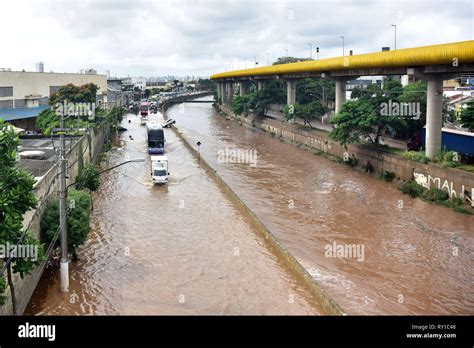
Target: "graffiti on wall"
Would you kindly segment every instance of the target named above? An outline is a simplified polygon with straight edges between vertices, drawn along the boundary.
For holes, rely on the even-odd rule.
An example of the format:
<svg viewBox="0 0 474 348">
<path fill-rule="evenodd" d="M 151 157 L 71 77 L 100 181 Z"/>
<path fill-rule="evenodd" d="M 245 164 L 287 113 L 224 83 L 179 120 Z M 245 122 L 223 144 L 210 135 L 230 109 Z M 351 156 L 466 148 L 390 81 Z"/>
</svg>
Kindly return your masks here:
<svg viewBox="0 0 474 348">
<path fill-rule="evenodd" d="M 414 172 L 413 174 L 415 182 L 424 187 L 428 189 L 435 188 L 447 191 L 450 198 L 457 197 L 467 201 L 474 207 L 474 187 L 469 188 L 462 184 L 461 187 L 457 187 L 457 191 L 453 182 L 446 179 L 442 179 L 438 177 L 433 177 L 427 173 L 427 175 L 418 172 Z"/>
</svg>

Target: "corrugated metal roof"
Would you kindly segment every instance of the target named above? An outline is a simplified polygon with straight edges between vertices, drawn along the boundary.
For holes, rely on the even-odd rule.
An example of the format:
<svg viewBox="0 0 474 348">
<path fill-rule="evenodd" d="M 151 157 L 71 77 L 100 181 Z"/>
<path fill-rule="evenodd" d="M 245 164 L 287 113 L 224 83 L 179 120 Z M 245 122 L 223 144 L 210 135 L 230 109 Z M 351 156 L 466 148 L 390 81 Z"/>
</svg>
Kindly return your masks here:
<svg viewBox="0 0 474 348">
<path fill-rule="evenodd" d="M 35 117 L 37 117 L 40 112 L 48 108 L 48 106 L 37 106 L 39 107 L 23 108 L 16 108 L 0 109 L 0 119 L 4 119 L 5 121 L 9 121 L 28 118 Z"/>
</svg>

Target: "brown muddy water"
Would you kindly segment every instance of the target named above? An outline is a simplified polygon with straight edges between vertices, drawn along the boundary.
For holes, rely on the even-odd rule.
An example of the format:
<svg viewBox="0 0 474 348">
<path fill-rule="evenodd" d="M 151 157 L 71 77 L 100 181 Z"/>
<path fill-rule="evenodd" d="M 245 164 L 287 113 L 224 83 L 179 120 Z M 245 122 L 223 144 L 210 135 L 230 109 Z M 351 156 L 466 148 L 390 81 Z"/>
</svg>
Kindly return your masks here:
<svg viewBox="0 0 474 348">
<path fill-rule="evenodd" d="M 201 142 L 200 151 L 203 158 L 211 164 L 229 185 L 309 272 L 328 294 L 349 314 L 474 314 L 474 217 L 404 196 L 395 186 L 289 144 L 285 144 L 267 134 L 249 129 L 218 114 L 211 105 L 186 103 L 169 109 L 168 116 L 177 120 L 177 126 L 191 143 Z"/>
<path fill-rule="evenodd" d="M 86 244 L 79 249 L 79 260 L 70 264 L 70 294 L 60 294 L 58 266 L 54 264 L 46 270 L 24 314 L 53 315 L 139 314 L 323 314 L 321 307 L 294 275 L 288 266 L 276 258 L 251 226 L 247 217 L 241 215 L 229 199 L 208 175 L 172 130 L 166 129 L 166 154 L 169 160 L 170 182 L 165 186 L 152 186 L 150 178 L 150 164 L 145 145 L 145 128 L 134 115 L 127 115 L 132 123 L 123 122 L 128 131 L 122 134 L 102 168 L 107 168 L 133 158 L 146 157 L 146 163 L 127 164 L 103 175 L 99 191 L 94 194 L 94 209 L 91 220 L 91 230 Z M 128 139 L 132 133 L 134 140 Z"/>
</svg>

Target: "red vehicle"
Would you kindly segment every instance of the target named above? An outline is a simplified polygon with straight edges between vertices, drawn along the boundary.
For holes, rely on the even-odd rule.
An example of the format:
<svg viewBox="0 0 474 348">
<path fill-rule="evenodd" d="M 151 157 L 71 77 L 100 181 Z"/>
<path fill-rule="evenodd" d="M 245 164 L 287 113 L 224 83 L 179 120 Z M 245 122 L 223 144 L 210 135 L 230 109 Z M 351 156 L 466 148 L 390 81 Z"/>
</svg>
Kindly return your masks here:
<svg viewBox="0 0 474 348">
<path fill-rule="evenodd" d="M 146 124 L 150 111 L 150 103 L 148 102 L 142 102 L 140 105 L 140 109 L 141 125 Z"/>
</svg>

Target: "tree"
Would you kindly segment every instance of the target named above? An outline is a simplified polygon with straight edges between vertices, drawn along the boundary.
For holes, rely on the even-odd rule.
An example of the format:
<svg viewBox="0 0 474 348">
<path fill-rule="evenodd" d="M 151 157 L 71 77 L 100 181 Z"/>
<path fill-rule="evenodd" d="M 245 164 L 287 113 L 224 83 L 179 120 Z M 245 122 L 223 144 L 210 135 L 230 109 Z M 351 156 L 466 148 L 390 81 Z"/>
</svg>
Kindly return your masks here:
<svg viewBox="0 0 474 348">
<path fill-rule="evenodd" d="M 280 57 L 272 64 L 275 65 L 286 64 L 291 63 L 295 63 L 304 61 L 308 61 L 310 59 L 306 58 L 287 57 Z"/>
<path fill-rule="evenodd" d="M 7 246 L 5 245 L 17 246 L 21 244 L 36 249 L 38 253 L 35 258 L 27 257 L 18 254 L 12 258 L 7 267 L 7 279 L 11 292 L 14 314 L 17 314 L 15 292 L 12 273 L 19 273 L 20 277 L 22 278 L 34 269 L 43 259 L 43 248 L 34 237 L 31 232 L 23 229 L 23 214 L 29 210 L 35 208 L 37 204 L 37 200 L 33 192 L 34 178 L 22 169 L 16 167 L 16 153 L 19 140 L 14 128 L 9 125 L 0 119 L 0 234 L 0 245 Z M 5 281 L 1 275 L 0 287 L 1 295 L 5 289 Z M 9 259 L 8 255 L 0 255 L 0 259 L 5 263 Z M 0 305 L 5 298 L 3 294 L 0 298 Z"/>
<path fill-rule="evenodd" d="M 251 108 L 254 106 L 253 103 L 256 97 L 256 93 L 251 93 L 241 96 L 235 96 L 232 101 L 231 107 L 234 114 L 238 115 L 242 115 L 243 113 L 246 117 L 247 116 Z"/>
<path fill-rule="evenodd" d="M 68 240 L 68 249 L 72 254 L 74 259 L 77 259 L 77 254 L 76 249 L 86 241 L 89 230 L 89 225 L 91 206 L 91 199 L 90 194 L 85 191 L 69 190 L 67 199 L 68 207 L 67 222 Z M 59 202 L 56 198 L 47 206 L 41 220 L 41 231 L 43 241 L 50 243 L 52 240 L 59 226 Z M 58 239 L 55 246 L 59 246 L 59 240 Z"/>
<path fill-rule="evenodd" d="M 393 101 L 398 101 L 399 98 L 403 91 L 403 87 L 399 81 L 389 77 L 390 78 L 385 78 L 383 82 L 383 90 L 386 96 L 392 100 Z"/>
<path fill-rule="evenodd" d="M 470 131 L 474 131 L 474 99 L 469 101 L 466 108 L 461 111 L 461 113 L 460 117 L 462 126 L 469 129 Z"/>
<path fill-rule="evenodd" d="M 217 90 L 217 86 L 215 82 L 215 81 L 208 79 L 199 79 L 197 82 L 197 87 L 201 90 L 215 91 Z"/>
<path fill-rule="evenodd" d="M 356 100 L 351 100 L 343 104 L 341 111 L 330 121 L 334 126 L 329 136 L 343 145 L 355 142 L 359 142 L 361 138 L 366 138 L 375 146 L 379 145 L 380 140 L 385 134 L 389 127 L 401 121 L 400 117 L 388 115 L 381 115 L 378 108 L 373 102 L 369 102 L 365 100 L 360 99 Z"/>
<path fill-rule="evenodd" d="M 308 78 L 297 82 L 296 87 L 296 101 L 302 104 L 306 104 L 316 100 L 319 100 L 323 105 L 327 105 L 327 101 L 335 101 L 335 82 L 327 79 Z"/>
<path fill-rule="evenodd" d="M 99 188 L 100 184 L 99 172 L 94 165 L 90 164 L 80 172 L 75 181 L 76 183 L 75 187 L 79 190 L 87 189 L 93 192 Z"/>
<path fill-rule="evenodd" d="M 403 93 L 400 95 L 399 100 L 402 103 L 414 103 L 419 105 L 420 110 L 420 114 L 416 117 L 410 117 L 406 118 L 406 126 L 401 129 L 398 129 L 397 132 L 401 137 L 405 138 L 409 138 L 416 134 L 420 134 L 426 122 L 427 96 L 427 81 L 417 81 L 408 85 L 403 88 Z"/>
<path fill-rule="evenodd" d="M 286 120 L 289 120 L 299 118 L 303 119 L 305 125 L 309 125 L 312 129 L 311 120 L 318 118 L 322 116 L 326 113 L 326 110 L 319 101 L 313 101 L 307 104 L 301 104 L 297 102 L 293 105 L 286 105 L 283 111 Z"/>
<path fill-rule="evenodd" d="M 49 101 L 49 105 L 53 106 L 57 103 L 61 103 L 66 100 L 73 103 L 84 103 L 82 102 L 91 103 L 95 103 L 99 87 L 93 83 L 89 83 L 81 86 L 76 86 L 72 84 L 60 87 L 58 91 L 50 96 Z"/>
</svg>

